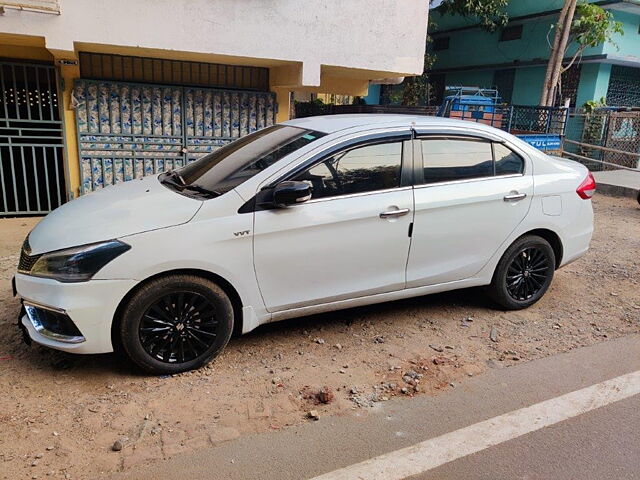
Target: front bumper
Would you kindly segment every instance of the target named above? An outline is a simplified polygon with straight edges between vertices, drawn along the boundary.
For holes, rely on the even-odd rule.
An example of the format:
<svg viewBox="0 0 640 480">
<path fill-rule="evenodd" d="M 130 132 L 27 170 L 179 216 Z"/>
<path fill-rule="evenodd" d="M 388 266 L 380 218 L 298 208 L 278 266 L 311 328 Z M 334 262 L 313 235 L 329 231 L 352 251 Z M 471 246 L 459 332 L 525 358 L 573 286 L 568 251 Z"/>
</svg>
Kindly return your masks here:
<svg viewBox="0 0 640 480">
<path fill-rule="evenodd" d="M 37 314 L 33 310 L 29 312 L 25 311 L 19 321 L 26 329 L 30 338 L 35 342 L 52 348 L 73 353 L 104 353 L 113 351 L 111 336 L 111 328 L 116 309 L 123 298 L 136 284 L 136 280 L 91 280 L 87 282 L 71 283 L 62 283 L 55 280 L 16 274 L 15 281 L 17 293 L 22 299 L 25 307 L 34 306 L 65 313 L 80 331 L 80 335 L 58 337 L 38 323 Z"/>
</svg>

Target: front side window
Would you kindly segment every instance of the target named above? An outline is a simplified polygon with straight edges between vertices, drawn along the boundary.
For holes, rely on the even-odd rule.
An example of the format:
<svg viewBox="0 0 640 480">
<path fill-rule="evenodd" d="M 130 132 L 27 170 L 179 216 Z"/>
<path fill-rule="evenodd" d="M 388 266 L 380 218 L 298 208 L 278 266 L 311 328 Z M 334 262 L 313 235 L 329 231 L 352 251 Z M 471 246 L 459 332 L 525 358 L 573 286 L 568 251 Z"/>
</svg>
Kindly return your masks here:
<svg viewBox="0 0 640 480">
<path fill-rule="evenodd" d="M 472 139 L 439 138 L 422 140 L 422 151 L 424 171 L 424 184 L 435 183 L 493 176 L 493 158 L 491 142 Z"/>
<path fill-rule="evenodd" d="M 402 142 L 393 142 L 362 146 L 335 154 L 296 176 L 291 180 L 306 181 L 312 186 L 312 198 L 319 198 L 368 192 L 393 188 L 400 186 L 400 179 L 402 152 Z"/>
<path fill-rule="evenodd" d="M 161 179 L 164 183 L 174 186 L 178 191 L 192 190 L 208 193 L 213 196 L 224 194 L 275 163 L 286 156 L 325 135 L 324 133 L 285 125 L 276 125 L 258 131 L 236 140 L 182 168 L 177 171 L 179 175 L 178 179 L 171 180 L 171 174 L 166 174 Z"/>
</svg>

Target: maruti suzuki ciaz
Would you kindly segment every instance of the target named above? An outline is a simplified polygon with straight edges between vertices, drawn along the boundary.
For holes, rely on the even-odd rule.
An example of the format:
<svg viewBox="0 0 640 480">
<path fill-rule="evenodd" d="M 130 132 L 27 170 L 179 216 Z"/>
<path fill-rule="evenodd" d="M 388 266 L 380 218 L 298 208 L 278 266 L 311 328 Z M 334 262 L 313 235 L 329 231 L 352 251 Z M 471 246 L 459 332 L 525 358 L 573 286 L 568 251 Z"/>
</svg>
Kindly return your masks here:
<svg viewBox="0 0 640 480">
<path fill-rule="evenodd" d="M 65 204 L 42 219 L 24 241 L 14 286 L 24 305 L 19 324 L 29 339 L 48 347 L 78 353 L 124 352 L 137 366 L 152 373 L 174 373 L 196 368 L 212 360 L 226 345 L 234 331 L 245 333 L 264 323 L 321 312 L 482 285 L 499 308 L 520 310 L 537 302 L 547 290 L 556 270 L 586 253 L 593 231 L 592 197 L 596 183 L 587 168 L 575 162 L 548 156 L 508 133 L 481 124 L 433 117 L 394 115 L 334 115 L 291 120 L 245 136 L 177 170 L 109 186 Z"/>
</svg>

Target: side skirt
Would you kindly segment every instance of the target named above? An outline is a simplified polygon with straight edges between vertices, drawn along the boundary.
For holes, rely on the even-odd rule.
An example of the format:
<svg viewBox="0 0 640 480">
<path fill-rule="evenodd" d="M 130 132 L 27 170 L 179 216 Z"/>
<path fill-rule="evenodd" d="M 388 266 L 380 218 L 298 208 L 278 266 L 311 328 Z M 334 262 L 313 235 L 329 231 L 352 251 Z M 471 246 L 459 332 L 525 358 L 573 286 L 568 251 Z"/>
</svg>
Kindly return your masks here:
<svg viewBox="0 0 640 480">
<path fill-rule="evenodd" d="M 273 313 L 270 322 L 278 321 L 291 318 L 304 316 L 367 305 L 397 300 L 458 289 L 475 287 L 489 284 L 485 279 L 475 277 L 468 279 L 434 285 L 418 287 L 362 297 L 315 305 L 286 310 Z"/>
</svg>

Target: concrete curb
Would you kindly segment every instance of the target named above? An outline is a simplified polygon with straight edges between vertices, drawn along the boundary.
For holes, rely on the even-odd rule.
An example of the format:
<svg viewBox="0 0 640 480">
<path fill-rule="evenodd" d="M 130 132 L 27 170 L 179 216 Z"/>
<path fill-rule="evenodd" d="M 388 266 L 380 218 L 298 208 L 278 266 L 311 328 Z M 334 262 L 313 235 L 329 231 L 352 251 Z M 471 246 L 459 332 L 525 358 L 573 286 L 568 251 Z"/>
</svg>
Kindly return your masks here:
<svg viewBox="0 0 640 480">
<path fill-rule="evenodd" d="M 597 183 L 596 192 L 605 195 L 609 196 L 622 197 L 627 197 L 636 200 L 640 203 L 640 189 L 636 189 L 622 186 L 618 185 L 614 185 L 603 183 Z"/>
</svg>

